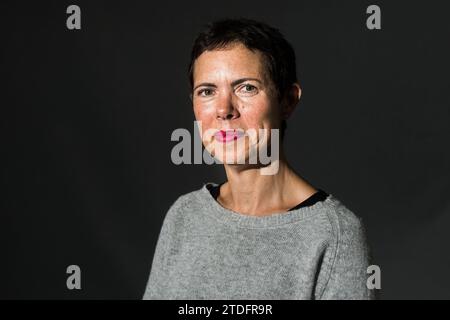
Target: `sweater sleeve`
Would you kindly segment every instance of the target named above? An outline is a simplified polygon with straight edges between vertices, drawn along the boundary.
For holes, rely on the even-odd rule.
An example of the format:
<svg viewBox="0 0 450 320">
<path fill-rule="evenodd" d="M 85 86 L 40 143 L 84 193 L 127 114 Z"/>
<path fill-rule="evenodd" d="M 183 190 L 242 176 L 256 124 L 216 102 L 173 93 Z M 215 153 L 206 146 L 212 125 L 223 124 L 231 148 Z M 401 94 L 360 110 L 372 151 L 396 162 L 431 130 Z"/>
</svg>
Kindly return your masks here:
<svg viewBox="0 0 450 320">
<path fill-rule="evenodd" d="M 167 260 L 168 252 L 170 249 L 171 237 L 173 237 L 172 228 L 173 230 L 173 214 L 179 205 L 179 198 L 169 209 L 164 219 L 158 238 L 154 253 L 150 274 L 148 279 L 143 297 L 143 300 L 153 300 L 164 299 L 164 288 L 168 278 L 167 269 Z"/>
<path fill-rule="evenodd" d="M 375 299 L 375 291 L 367 288 L 367 280 L 368 276 L 367 271 L 371 259 L 364 226 L 362 220 L 355 215 L 345 207 L 341 207 L 336 214 L 336 221 L 335 225 L 337 238 L 337 244 L 334 256 L 330 261 L 330 270 L 328 274 L 328 279 L 322 292 L 318 299 L 329 300 L 371 300 Z"/>
</svg>

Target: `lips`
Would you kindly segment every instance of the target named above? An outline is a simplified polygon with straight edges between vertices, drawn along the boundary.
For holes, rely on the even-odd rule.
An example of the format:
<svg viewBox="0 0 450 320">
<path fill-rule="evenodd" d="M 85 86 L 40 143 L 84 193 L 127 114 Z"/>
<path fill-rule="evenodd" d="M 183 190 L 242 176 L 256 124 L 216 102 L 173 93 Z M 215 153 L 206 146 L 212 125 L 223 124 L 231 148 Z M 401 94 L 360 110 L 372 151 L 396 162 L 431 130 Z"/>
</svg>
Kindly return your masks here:
<svg viewBox="0 0 450 320">
<path fill-rule="evenodd" d="M 215 139 L 220 142 L 225 143 L 227 142 L 236 140 L 241 137 L 244 136 L 244 132 L 239 130 L 234 129 L 232 130 L 220 130 L 215 133 Z"/>
</svg>

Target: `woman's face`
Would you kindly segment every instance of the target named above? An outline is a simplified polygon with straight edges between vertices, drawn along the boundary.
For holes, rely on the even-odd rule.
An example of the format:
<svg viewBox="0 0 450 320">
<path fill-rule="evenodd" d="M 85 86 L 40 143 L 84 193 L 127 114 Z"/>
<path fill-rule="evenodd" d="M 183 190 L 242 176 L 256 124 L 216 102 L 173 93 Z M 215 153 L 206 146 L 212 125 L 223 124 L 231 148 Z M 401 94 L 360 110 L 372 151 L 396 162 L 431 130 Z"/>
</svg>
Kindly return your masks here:
<svg viewBox="0 0 450 320">
<path fill-rule="evenodd" d="M 195 62 L 193 72 L 193 88 L 192 97 L 194 113 L 197 121 L 201 122 L 202 141 L 206 149 L 216 158 L 225 164 L 248 163 L 250 150 L 256 151 L 265 146 L 270 146 L 271 129 L 278 129 L 280 124 L 280 107 L 278 102 L 274 85 L 266 71 L 262 54 L 257 51 L 251 51 L 241 44 L 237 44 L 224 49 L 203 52 Z M 259 135 L 259 129 L 264 129 L 265 135 Z M 248 132 L 256 132 L 257 136 L 249 135 Z"/>
</svg>

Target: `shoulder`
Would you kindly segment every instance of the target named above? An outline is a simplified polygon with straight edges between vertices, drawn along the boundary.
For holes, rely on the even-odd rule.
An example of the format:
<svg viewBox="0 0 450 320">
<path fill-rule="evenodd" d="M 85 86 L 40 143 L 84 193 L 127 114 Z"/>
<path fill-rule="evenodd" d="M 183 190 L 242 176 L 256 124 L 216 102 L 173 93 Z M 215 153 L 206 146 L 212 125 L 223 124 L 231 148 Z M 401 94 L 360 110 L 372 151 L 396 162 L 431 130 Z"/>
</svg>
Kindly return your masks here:
<svg viewBox="0 0 450 320">
<path fill-rule="evenodd" d="M 194 212 L 203 207 L 205 202 L 207 199 L 207 192 L 210 192 L 206 188 L 207 183 L 204 183 L 202 186 L 192 191 L 179 195 L 176 199 L 170 206 L 165 216 L 165 220 L 175 220 L 186 219 L 189 215 L 189 213 Z"/>
<path fill-rule="evenodd" d="M 342 241 L 345 235 L 348 239 L 348 237 L 359 237 L 363 236 L 365 232 L 363 220 L 360 216 L 356 214 L 345 205 L 338 199 L 332 195 L 330 195 L 330 204 L 327 211 L 328 219 L 331 225 L 334 235 Z"/>
<path fill-rule="evenodd" d="M 330 254 L 327 261 L 331 271 L 338 274 L 345 273 L 347 269 L 351 267 L 360 272 L 365 272 L 370 258 L 370 249 L 367 239 L 365 227 L 362 218 L 351 210 L 339 200 L 333 197 L 327 214 L 332 230 L 332 242 Z"/>
<path fill-rule="evenodd" d="M 366 285 L 366 271 L 371 259 L 369 247 L 362 218 L 351 210 L 336 198 L 333 198 L 327 211 L 328 219 L 332 227 L 333 243 L 324 259 L 324 269 L 323 276 L 320 281 L 320 288 L 318 296 L 324 299 L 365 299 L 371 297 L 371 292 L 368 291 Z"/>
<path fill-rule="evenodd" d="M 205 185 L 207 184 L 203 184 L 201 187 L 189 192 L 179 195 L 177 199 L 171 205 L 169 210 L 175 210 L 185 208 L 191 204 L 204 201 L 205 195 Z"/>
<path fill-rule="evenodd" d="M 333 194 L 329 194 L 325 200 L 311 207 L 311 218 L 304 221 L 304 223 L 298 226 L 302 228 L 307 224 L 308 233 L 311 233 L 311 239 L 315 239 L 327 243 L 326 247 L 328 252 L 333 256 L 344 247 L 351 246 L 365 245 L 365 231 L 363 221 L 361 217 L 346 206 L 340 199 L 336 198 Z"/>
</svg>

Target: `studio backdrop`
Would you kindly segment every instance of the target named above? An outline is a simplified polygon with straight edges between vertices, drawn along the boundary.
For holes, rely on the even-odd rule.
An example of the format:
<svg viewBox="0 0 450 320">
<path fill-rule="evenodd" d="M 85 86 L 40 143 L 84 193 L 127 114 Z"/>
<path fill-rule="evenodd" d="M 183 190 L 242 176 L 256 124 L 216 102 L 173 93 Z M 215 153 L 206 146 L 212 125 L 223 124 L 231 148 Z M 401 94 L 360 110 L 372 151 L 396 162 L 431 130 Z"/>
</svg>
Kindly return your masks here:
<svg viewBox="0 0 450 320">
<path fill-rule="evenodd" d="M 1 36 L 2 181 L 3 187 L 0 225 L 1 263 L 0 299 L 141 299 L 147 282 L 159 231 L 168 208 L 181 195 L 200 188 L 205 182 L 223 182 L 226 177 L 221 164 L 175 164 L 170 155 L 177 142 L 170 140 L 175 129 L 184 128 L 194 135 L 195 127 L 187 73 L 191 47 L 195 36 L 209 22 L 223 18 L 249 18 L 266 22 L 280 30 L 296 51 L 298 80 L 302 88 L 302 97 L 293 115 L 287 122 L 285 145 L 292 166 L 304 177 L 339 198 L 364 221 L 375 264 L 381 269 L 380 299 L 450 299 L 450 258 L 447 247 L 450 242 L 450 156 L 449 33 L 448 12 L 442 2 L 380 1 L 181 1 L 76 1 L 1 2 Z M 70 288 L 68 279 L 76 271 L 81 275 L 80 288 Z M 373 22 L 367 8 L 376 4 L 380 20 Z"/>
</svg>

